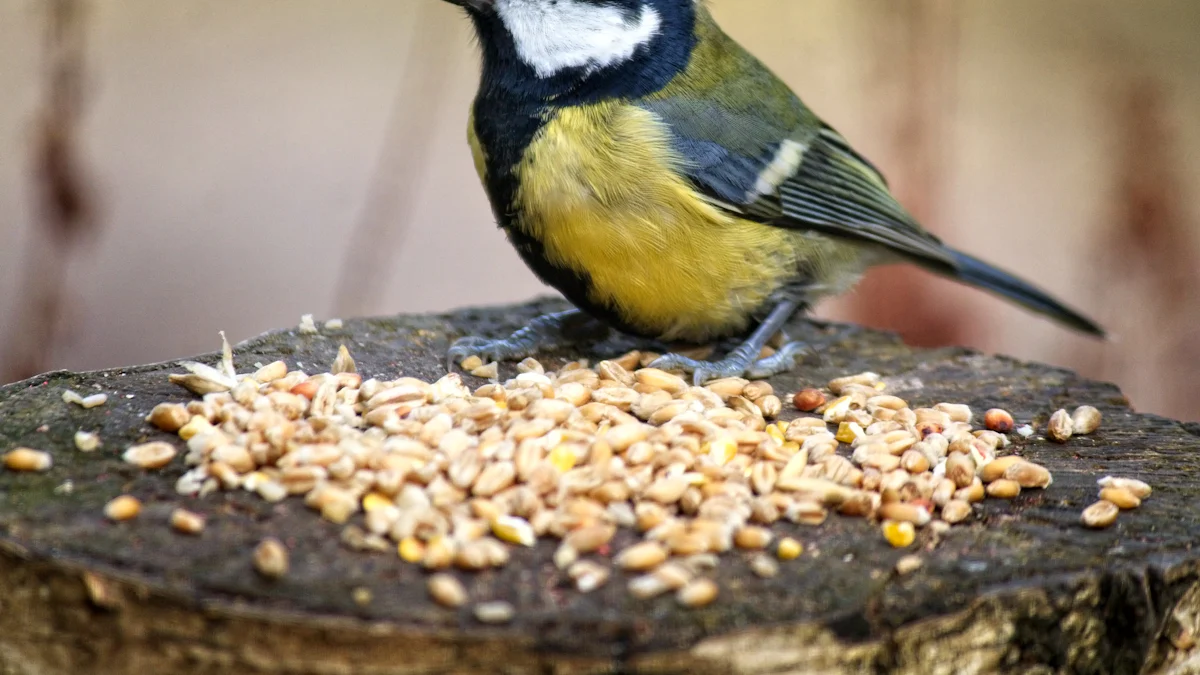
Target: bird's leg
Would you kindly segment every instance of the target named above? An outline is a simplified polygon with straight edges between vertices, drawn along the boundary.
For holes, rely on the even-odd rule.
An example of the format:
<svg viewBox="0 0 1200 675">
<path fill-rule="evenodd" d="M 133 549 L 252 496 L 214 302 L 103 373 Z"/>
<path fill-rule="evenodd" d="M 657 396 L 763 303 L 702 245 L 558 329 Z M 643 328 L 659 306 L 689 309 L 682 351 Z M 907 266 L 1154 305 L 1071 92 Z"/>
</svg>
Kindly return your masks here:
<svg viewBox="0 0 1200 675">
<path fill-rule="evenodd" d="M 486 361 L 508 361 L 521 359 L 539 352 L 569 345 L 582 341 L 601 340 L 607 335 L 608 329 L 598 321 L 576 309 L 571 309 L 555 313 L 545 314 L 534 319 L 526 326 L 506 338 L 492 339 L 470 336 L 457 340 L 448 351 L 447 358 L 451 364 L 460 362 L 468 356 L 477 356 Z"/>
<path fill-rule="evenodd" d="M 764 378 L 794 368 L 796 357 L 806 348 L 802 342 L 790 342 L 782 346 L 774 355 L 762 359 L 758 358 L 764 346 L 781 329 L 800 306 L 796 300 L 787 299 L 779 302 L 745 342 L 729 353 L 727 357 L 718 361 L 704 361 L 692 359 L 676 354 L 667 354 L 654 361 L 650 366 L 670 370 L 684 370 L 692 373 L 695 384 L 700 385 L 712 379 L 743 376 L 754 378 Z"/>
</svg>

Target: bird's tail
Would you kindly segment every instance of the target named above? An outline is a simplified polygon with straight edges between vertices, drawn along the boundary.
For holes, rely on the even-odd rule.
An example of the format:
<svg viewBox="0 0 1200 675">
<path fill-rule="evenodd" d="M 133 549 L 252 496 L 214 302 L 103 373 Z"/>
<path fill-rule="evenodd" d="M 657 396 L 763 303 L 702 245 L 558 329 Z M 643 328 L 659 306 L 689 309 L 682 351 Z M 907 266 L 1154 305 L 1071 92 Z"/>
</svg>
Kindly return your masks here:
<svg viewBox="0 0 1200 675">
<path fill-rule="evenodd" d="M 1105 337 L 1105 330 L 1092 320 L 1072 309 L 1067 307 L 1043 291 L 1007 272 L 966 254 L 951 250 L 956 267 L 949 275 L 958 280 L 992 292 L 1017 303 L 1032 311 L 1049 317 L 1081 332 L 1100 337 Z"/>
</svg>

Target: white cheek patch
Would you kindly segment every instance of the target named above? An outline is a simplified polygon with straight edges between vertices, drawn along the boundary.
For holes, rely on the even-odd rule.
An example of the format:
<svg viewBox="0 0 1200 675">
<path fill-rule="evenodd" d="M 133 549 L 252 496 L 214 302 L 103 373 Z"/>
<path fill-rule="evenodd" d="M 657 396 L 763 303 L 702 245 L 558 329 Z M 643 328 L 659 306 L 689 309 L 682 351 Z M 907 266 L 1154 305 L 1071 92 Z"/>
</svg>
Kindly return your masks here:
<svg viewBox="0 0 1200 675">
<path fill-rule="evenodd" d="M 548 78 L 568 68 L 585 68 L 590 72 L 629 60 L 639 47 L 652 40 L 661 28 L 661 17 L 653 7 L 643 6 L 637 19 L 631 22 L 620 8 L 601 6 L 578 0 L 496 0 L 496 11 L 513 39 L 518 54 L 525 63 L 534 69 L 539 78 Z"/>
</svg>

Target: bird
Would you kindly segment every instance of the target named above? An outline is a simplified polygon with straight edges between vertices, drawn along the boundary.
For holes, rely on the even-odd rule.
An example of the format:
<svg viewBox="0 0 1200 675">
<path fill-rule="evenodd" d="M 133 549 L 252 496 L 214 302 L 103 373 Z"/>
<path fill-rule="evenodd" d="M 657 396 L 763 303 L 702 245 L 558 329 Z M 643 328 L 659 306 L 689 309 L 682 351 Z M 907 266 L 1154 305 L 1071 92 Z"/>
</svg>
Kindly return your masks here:
<svg viewBox="0 0 1200 675">
<path fill-rule="evenodd" d="M 704 345 L 726 340 L 738 341 L 723 357 L 708 361 L 668 352 L 649 365 L 691 374 L 696 384 L 727 377 L 765 378 L 794 368 L 806 345 L 796 339 L 765 358 L 762 351 L 797 313 L 806 311 L 818 300 L 848 291 L 873 266 L 906 262 L 998 295 L 1082 333 L 1104 337 L 1099 324 L 1014 275 L 949 246 L 927 230 L 895 199 L 881 171 L 816 114 L 771 70 L 719 27 L 704 0 L 445 0 L 464 9 L 476 35 L 482 61 L 479 86 L 468 116 L 468 139 L 474 163 L 496 220 L 524 262 L 540 280 L 559 291 L 574 308 L 539 316 L 511 335 L 498 337 L 466 336 L 449 347 L 448 359 L 516 360 L 547 350 L 606 335 L 609 330 L 667 343 Z"/>
</svg>

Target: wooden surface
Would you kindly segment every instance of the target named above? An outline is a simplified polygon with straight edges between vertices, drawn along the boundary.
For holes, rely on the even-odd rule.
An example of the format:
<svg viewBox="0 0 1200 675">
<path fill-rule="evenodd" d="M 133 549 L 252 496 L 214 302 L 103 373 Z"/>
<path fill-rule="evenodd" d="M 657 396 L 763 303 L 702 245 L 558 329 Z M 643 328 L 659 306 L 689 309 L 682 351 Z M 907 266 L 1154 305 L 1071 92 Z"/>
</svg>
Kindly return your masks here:
<svg viewBox="0 0 1200 675">
<path fill-rule="evenodd" d="M 504 570 L 464 576 L 474 599 L 504 599 L 518 608 L 514 622 L 501 628 L 478 625 L 468 609 L 452 612 L 428 602 L 422 572 L 391 554 L 354 553 L 340 546 L 337 527 L 323 521 L 294 497 L 275 506 L 238 492 L 186 499 L 173 491 L 183 463 L 146 473 L 119 460 L 127 444 L 164 437 L 142 420 L 156 402 L 188 400 L 188 393 L 166 382 L 176 363 L 79 374 L 60 371 L 0 389 L 0 452 L 22 444 L 53 452 L 55 468 L 43 474 L 0 473 L 0 673 L 503 673 L 1068 672 L 1094 673 L 1193 672 L 1200 660 L 1190 649 L 1200 618 L 1200 486 L 1200 428 L 1132 412 L 1115 386 L 1081 379 L 1068 371 L 955 349 L 913 351 L 888 334 L 800 322 L 791 332 L 814 345 L 814 353 L 793 373 L 773 380 L 780 392 L 868 369 L 879 372 L 916 407 L 944 400 L 969 403 L 975 411 L 998 406 L 1042 428 L 1053 409 L 1087 403 L 1101 408 L 1105 421 L 1098 433 L 1059 446 L 1035 436 L 1015 449 L 1052 469 L 1056 482 L 1046 491 L 1028 491 L 1012 502 L 987 500 L 971 524 L 958 526 L 936 542 L 924 531 L 911 551 L 890 548 L 872 523 L 833 515 L 823 526 L 775 525 L 805 543 L 806 553 L 768 581 L 750 574 L 747 555 L 729 554 L 718 571 L 722 596 L 709 608 L 683 611 L 671 598 L 632 600 L 620 574 L 597 592 L 581 596 L 550 563 L 551 542 L 517 552 Z M 239 370 L 279 358 L 325 368 L 344 342 L 366 376 L 438 378 L 448 342 L 463 333 L 502 334 L 555 302 L 536 305 L 348 322 L 342 332 L 309 336 L 283 330 L 248 341 L 234 350 Z M 1078 525 L 1079 509 L 1095 500 L 1097 477 L 1107 474 L 1141 477 L 1156 490 L 1140 510 L 1124 513 L 1112 529 L 1089 532 Z M 291 550 L 291 573 L 280 581 L 265 582 L 251 570 L 250 550 L 265 535 L 280 537 Z M 134 523 L 109 524 L 100 513 L 105 502 L 123 491 L 140 497 L 146 508 Z M 199 538 L 175 534 L 165 525 L 168 512 L 180 505 L 209 515 L 209 526 Z M 108 404 L 88 411 L 61 402 L 63 389 L 109 394 Z M 71 437 L 78 429 L 99 430 L 105 446 L 89 455 L 74 450 Z M 921 569 L 902 578 L 893 572 L 896 559 L 914 551 L 925 559 Z M 597 347 L 589 356 L 616 355 L 631 346 L 618 338 Z M 355 590 L 370 589 L 371 603 L 356 604 Z M 549 354 L 542 361 L 553 367 L 569 354 Z"/>
</svg>

